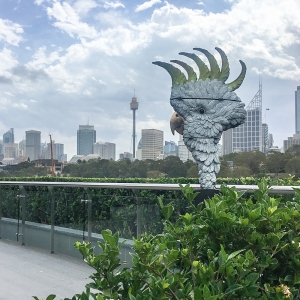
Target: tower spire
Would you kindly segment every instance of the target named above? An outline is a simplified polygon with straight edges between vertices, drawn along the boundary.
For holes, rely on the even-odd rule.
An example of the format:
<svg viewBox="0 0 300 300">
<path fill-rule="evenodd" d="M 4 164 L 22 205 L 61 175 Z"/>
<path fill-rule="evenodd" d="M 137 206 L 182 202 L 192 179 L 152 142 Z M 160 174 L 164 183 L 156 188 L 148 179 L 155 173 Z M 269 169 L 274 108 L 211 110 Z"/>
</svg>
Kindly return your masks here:
<svg viewBox="0 0 300 300">
<path fill-rule="evenodd" d="M 132 136 L 133 144 L 133 160 L 135 157 L 135 150 L 136 134 L 136 126 L 135 113 L 138 108 L 138 104 L 137 99 L 135 96 L 135 88 L 134 91 L 134 96 L 130 104 L 130 108 L 133 112 L 133 132 Z"/>
</svg>

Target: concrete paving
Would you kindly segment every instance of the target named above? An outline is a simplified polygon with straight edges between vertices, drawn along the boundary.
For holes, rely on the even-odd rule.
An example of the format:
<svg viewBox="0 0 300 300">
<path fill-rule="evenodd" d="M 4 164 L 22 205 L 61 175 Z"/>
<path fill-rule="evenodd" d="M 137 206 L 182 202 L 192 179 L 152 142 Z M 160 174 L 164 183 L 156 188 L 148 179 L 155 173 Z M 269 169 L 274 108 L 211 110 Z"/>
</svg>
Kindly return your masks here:
<svg viewBox="0 0 300 300">
<path fill-rule="evenodd" d="M 32 296 L 36 296 L 41 299 L 46 297 L 51 294 L 57 295 L 56 299 L 70 298 L 76 294 L 85 290 L 85 284 L 92 281 L 88 277 L 92 274 L 94 269 L 90 267 L 82 260 L 58 254 L 52 254 L 48 251 L 26 246 L 23 246 L 19 243 L 6 240 L 0 238 L 0 300 L 33 300 Z"/>
</svg>

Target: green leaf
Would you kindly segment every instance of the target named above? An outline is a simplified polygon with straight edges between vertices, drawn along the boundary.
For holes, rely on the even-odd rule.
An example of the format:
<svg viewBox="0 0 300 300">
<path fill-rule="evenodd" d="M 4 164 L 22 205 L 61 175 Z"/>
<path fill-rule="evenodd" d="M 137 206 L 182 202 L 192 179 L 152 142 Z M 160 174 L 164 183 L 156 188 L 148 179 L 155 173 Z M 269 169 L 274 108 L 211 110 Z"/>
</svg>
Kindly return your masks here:
<svg viewBox="0 0 300 300">
<path fill-rule="evenodd" d="M 56 298 L 56 295 L 52 294 L 50 295 L 45 299 L 48 300 L 52 300 Z"/>
<path fill-rule="evenodd" d="M 238 284 L 234 284 L 230 286 L 226 289 L 225 294 L 226 295 L 233 293 L 244 288 L 242 285 Z"/>
<path fill-rule="evenodd" d="M 169 203 L 166 207 L 163 203 L 161 197 L 158 198 L 158 199 L 162 213 L 165 219 L 168 220 L 169 220 L 169 219 L 172 214 L 174 210 L 174 207 L 170 204 Z"/>
<path fill-rule="evenodd" d="M 236 256 L 240 253 L 244 251 L 245 251 L 245 249 L 241 249 L 241 250 L 236 251 L 232 253 L 229 255 L 228 256 L 227 261 L 226 259 L 227 262 Z"/>
<path fill-rule="evenodd" d="M 117 245 L 117 243 L 113 235 L 112 236 L 112 232 L 109 230 L 102 230 L 101 233 L 106 243 L 107 243 L 113 246 Z"/>
<path fill-rule="evenodd" d="M 204 285 L 203 291 L 203 295 L 204 299 L 206 299 L 210 297 L 211 295 L 210 291 L 207 285 Z"/>
<path fill-rule="evenodd" d="M 256 282 L 259 278 L 259 273 L 251 273 L 247 275 L 245 281 L 249 284 L 247 285 L 251 285 L 255 283 L 256 283 Z"/>
</svg>

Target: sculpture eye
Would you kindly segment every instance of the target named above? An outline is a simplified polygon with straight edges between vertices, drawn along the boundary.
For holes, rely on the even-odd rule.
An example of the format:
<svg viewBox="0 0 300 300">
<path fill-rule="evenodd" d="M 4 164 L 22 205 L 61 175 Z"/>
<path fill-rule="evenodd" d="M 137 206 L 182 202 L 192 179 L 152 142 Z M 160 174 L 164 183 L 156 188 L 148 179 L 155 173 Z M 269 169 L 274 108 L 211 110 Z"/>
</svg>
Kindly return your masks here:
<svg viewBox="0 0 300 300">
<path fill-rule="evenodd" d="M 178 114 L 176 114 L 176 117 L 178 117 Z"/>
<path fill-rule="evenodd" d="M 205 112 L 206 111 L 202 108 L 199 110 L 200 114 L 204 114 Z"/>
</svg>

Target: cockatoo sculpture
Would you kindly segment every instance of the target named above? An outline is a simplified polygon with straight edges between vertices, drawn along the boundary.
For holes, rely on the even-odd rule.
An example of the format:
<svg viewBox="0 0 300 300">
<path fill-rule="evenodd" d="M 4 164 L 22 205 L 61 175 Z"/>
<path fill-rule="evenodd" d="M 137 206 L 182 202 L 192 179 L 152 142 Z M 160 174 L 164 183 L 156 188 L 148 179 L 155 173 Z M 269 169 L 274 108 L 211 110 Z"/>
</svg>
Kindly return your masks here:
<svg viewBox="0 0 300 300">
<path fill-rule="evenodd" d="M 175 130 L 179 133 L 183 135 L 183 140 L 186 146 L 191 153 L 198 165 L 199 173 L 199 180 L 201 189 L 215 189 L 216 179 L 216 174 L 220 171 L 219 150 L 218 144 L 223 131 L 236 127 L 245 122 L 246 113 L 244 104 L 234 91 L 239 88 L 243 81 L 246 73 L 246 66 L 244 62 L 240 60 L 242 70 L 237 79 L 230 83 L 225 83 L 229 76 L 230 71 L 227 57 L 222 49 L 215 47 L 221 57 L 222 61 L 221 70 L 214 56 L 206 50 L 201 48 L 193 48 L 204 54 L 209 62 L 210 68 L 203 62 L 199 56 L 193 53 L 180 52 L 179 54 L 187 57 L 193 60 L 199 69 L 198 77 L 193 68 L 184 62 L 177 60 L 170 61 L 180 66 L 186 71 L 187 76 L 179 69 L 172 64 L 158 61 L 152 63 L 159 66 L 167 70 L 171 76 L 172 80 L 172 84 L 170 102 L 175 111 L 172 116 L 170 122 L 171 128 L 173 135 Z"/>
</svg>

